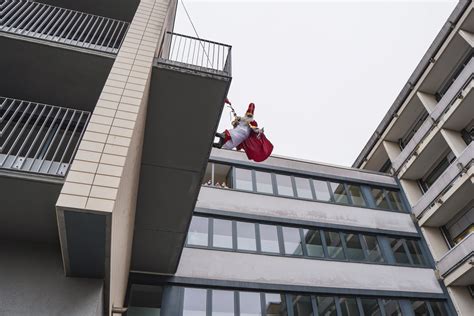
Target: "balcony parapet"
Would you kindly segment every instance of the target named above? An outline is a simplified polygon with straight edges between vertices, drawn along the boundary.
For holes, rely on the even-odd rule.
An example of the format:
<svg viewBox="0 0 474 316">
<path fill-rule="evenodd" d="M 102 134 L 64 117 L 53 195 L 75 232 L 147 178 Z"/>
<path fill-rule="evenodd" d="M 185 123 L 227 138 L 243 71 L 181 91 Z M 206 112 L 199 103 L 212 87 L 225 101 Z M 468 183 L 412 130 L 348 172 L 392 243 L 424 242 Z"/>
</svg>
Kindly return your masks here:
<svg viewBox="0 0 474 316">
<path fill-rule="evenodd" d="M 474 233 L 472 233 L 463 240 L 448 252 L 437 262 L 437 266 L 441 276 L 445 277 L 453 271 L 459 266 L 468 261 L 474 256 Z"/>
<path fill-rule="evenodd" d="M 453 104 L 463 89 L 465 89 L 469 83 L 474 79 L 474 58 L 472 58 L 438 103 L 434 109 L 402 151 L 392 163 L 392 167 L 396 174 L 400 171 L 403 165 L 410 159 L 417 149 L 419 144 L 424 140 L 435 127 L 442 117 L 449 109 Z"/>
<path fill-rule="evenodd" d="M 175 33 L 167 32 L 163 38 L 163 42 L 158 57 L 158 63 L 173 68 L 185 71 L 197 72 L 203 74 L 212 75 L 216 75 L 220 77 L 229 78 L 232 76 L 231 71 L 231 46 L 224 44 L 185 35 Z"/>
<path fill-rule="evenodd" d="M 90 117 L 90 112 L 8 98 L 0 97 L 0 170 L 7 170 L 39 174 L 64 178 L 74 157 Z"/>
<path fill-rule="evenodd" d="M 0 32 L 7 33 L 79 47 L 109 53 L 116 54 L 120 47 L 127 31 L 129 24 L 123 21 L 113 19 L 49 5 L 27 0 L 5 0 L 0 8 Z"/>
</svg>

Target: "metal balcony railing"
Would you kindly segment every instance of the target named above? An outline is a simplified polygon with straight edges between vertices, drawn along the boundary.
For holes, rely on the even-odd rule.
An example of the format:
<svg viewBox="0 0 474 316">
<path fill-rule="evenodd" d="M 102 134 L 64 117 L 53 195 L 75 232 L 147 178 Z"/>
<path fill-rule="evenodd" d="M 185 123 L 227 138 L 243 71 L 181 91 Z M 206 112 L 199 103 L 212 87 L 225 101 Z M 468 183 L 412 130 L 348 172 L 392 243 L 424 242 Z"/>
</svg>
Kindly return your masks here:
<svg viewBox="0 0 474 316">
<path fill-rule="evenodd" d="M 90 117 L 90 112 L 83 111 L 36 103 L 8 98 L 0 97 L 0 169 L 5 169 L 56 176 L 64 177 L 73 159 Z"/>
<path fill-rule="evenodd" d="M 222 75 L 227 77 L 231 77 L 231 46 L 176 33 L 167 32 L 163 39 L 163 43 L 160 50 L 159 57 L 159 61 L 180 68 L 189 69 L 200 72 L 214 74 Z"/>
<path fill-rule="evenodd" d="M 128 29 L 128 23 L 121 21 L 53 6 L 27 0 L 4 0 L 0 7 L 0 31 L 11 33 L 18 35 L 31 37 L 104 52 L 117 53 Z"/>
</svg>

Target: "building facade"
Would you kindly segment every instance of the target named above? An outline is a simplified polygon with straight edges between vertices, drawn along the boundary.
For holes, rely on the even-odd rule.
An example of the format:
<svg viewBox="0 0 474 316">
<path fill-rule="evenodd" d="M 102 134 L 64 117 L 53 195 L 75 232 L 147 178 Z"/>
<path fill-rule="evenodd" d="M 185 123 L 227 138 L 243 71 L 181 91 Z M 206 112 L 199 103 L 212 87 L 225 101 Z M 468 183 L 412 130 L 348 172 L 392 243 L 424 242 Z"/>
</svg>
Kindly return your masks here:
<svg viewBox="0 0 474 316">
<path fill-rule="evenodd" d="M 412 210 L 412 215 L 420 227 L 435 260 L 438 277 L 443 280 L 457 311 L 460 315 L 471 315 L 474 308 L 474 186 L 473 169 L 474 149 L 474 96 L 472 92 L 474 71 L 474 16 L 473 3 L 469 1 L 460 1 L 393 105 L 357 159 L 353 166 L 362 169 L 387 172 L 397 177 L 407 197 Z"/>
</svg>

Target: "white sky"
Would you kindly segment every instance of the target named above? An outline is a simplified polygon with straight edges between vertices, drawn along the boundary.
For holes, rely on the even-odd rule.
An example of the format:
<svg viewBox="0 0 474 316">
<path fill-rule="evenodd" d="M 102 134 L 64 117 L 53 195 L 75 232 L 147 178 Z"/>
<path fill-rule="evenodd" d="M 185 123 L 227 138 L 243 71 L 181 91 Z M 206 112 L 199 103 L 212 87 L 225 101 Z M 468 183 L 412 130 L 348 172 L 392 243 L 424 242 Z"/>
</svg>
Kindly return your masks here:
<svg viewBox="0 0 474 316">
<path fill-rule="evenodd" d="M 207 39 L 232 45 L 232 84 L 228 95 L 238 113 L 244 112 L 251 101 L 256 105 L 255 118 L 275 147 L 274 154 L 350 166 L 360 152 L 456 5 L 457 1 L 450 0 L 426 1 L 244 1 L 220 0 L 216 1 L 184 0 L 186 6 L 201 38 Z M 180 2 L 174 32 L 195 35 Z M 219 130 L 230 128 L 229 110 L 225 107 L 221 120 Z"/>
</svg>

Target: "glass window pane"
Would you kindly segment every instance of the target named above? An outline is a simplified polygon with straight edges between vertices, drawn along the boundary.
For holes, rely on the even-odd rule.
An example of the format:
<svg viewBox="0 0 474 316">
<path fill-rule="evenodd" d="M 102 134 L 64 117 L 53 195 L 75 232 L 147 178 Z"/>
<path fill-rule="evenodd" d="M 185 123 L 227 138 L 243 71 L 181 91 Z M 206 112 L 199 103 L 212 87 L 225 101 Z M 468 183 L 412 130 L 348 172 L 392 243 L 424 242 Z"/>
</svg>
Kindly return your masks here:
<svg viewBox="0 0 474 316">
<path fill-rule="evenodd" d="M 382 189 L 372 188 L 372 195 L 374 199 L 375 204 L 377 208 L 389 209 L 389 206 L 387 201 L 383 190 Z"/>
<path fill-rule="evenodd" d="M 234 291 L 212 290 L 212 316 L 234 316 Z"/>
<path fill-rule="evenodd" d="M 210 186 L 213 184 L 212 181 L 212 163 L 208 163 L 206 167 L 205 175 L 204 175 L 202 183 L 203 185 Z"/>
<path fill-rule="evenodd" d="M 378 242 L 376 237 L 374 236 L 367 235 L 363 235 L 363 239 L 364 238 L 367 245 L 368 255 L 367 260 L 373 262 L 382 262 L 384 261 L 382 256 Z"/>
<path fill-rule="evenodd" d="M 414 265 L 424 265 L 425 263 L 424 258 L 422 254 L 419 242 L 420 241 L 407 239 L 406 242 L 408 249 L 413 261 Z"/>
<path fill-rule="evenodd" d="M 337 315 L 334 297 L 317 296 L 317 303 L 318 311 L 320 316 L 335 316 Z"/>
<path fill-rule="evenodd" d="M 364 253 L 362 247 L 358 234 L 344 234 L 347 248 L 346 249 L 346 254 L 348 259 L 351 260 L 361 261 L 365 259 Z"/>
<path fill-rule="evenodd" d="M 342 243 L 340 238 L 340 234 L 336 232 L 326 231 L 324 233 L 326 241 L 328 252 L 328 254 L 330 258 L 341 259 L 345 259 L 344 253 L 343 252 Z"/>
<path fill-rule="evenodd" d="M 399 305 L 398 301 L 394 300 L 382 300 L 383 304 L 386 314 L 386 316 L 402 316 L 401 310 Z"/>
<path fill-rule="evenodd" d="M 283 232 L 284 246 L 285 254 L 292 255 L 302 255 L 302 251 L 300 234 L 298 228 L 295 228 L 283 227 Z"/>
<path fill-rule="evenodd" d="M 251 223 L 241 222 L 237 222 L 237 248 L 241 250 L 245 250 L 256 251 L 255 224 Z"/>
<path fill-rule="evenodd" d="M 360 206 L 366 206 L 365 200 L 364 200 L 360 186 L 356 185 L 348 185 L 348 190 L 351 196 L 353 205 Z"/>
<path fill-rule="evenodd" d="M 313 196 L 310 184 L 310 180 L 305 178 L 303 178 L 295 177 L 296 191 L 297 189 L 297 195 L 299 198 L 312 199 L 313 199 Z"/>
<path fill-rule="evenodd" d="M 250 292 L 239 292 L 240 306 L 240 316 L 253 316 L 262 315 L 261 310 L 260 293 Z"/>
<path fill-rule="evenodd" d="M 401 198 L 400 193 L 399 191 L 395 191 L 387 190 L 387 195 L 389 200 L 390 200 L 392 207 L 396 210 L 401 211 L 405 211 L 405 208 L 403 204 Z"/>
<path fill-rule="evenodd" d="M 339 300 L 342 316 L 358 316 L 359 314 L 356 298 L 350 298 L 340 297 Z"/>
<path fill-rule="evenodd" d="M 434 316 L 448 316 L 449 314 L 446 308 L 446 304 L 444 302 L 436 301 L 431 301 L 430 303 Z"/>
<path fill-rule="evenodd" d="M 291 178 L 290 176 L 282 175 L 278 175 L 277 173 L 276 177 L 277 185 L 278 195 L 287 196 L 294 196 L 293 188 Z"/>
<path fill-rule="evenodd" d="M 324 255 L 322 241 L 319 230 L 309 230 L 303 229 L 304 233 L 307 251 L 309 256 L 316 257 L 324 257 Z"/>
<path fill-rule="evenodd" d="M 208 227 L 209 219 L 204 217 L 193 217 L 190 226 L 188 234 L 188 238 L 187 242 L 189 245 L 193 245 L 208 246 Z"/>
<path fill-rule="evenodd" d="M 252 171 L 248 169 L 235 168 L 236 182 L 236 187 L 237 189 L 249 191 L 253 191 L 252 175 Z"/>
<path fill-rule="evenodd" d="M 206 296 L 207 290 L 203 289 L 185 288 L 184 293 L 183 316 L 206 316 L 206 311 L 207 301 Z"/>
<path fill-rule="evenodd" d="M 285 297 L 285 295 L 270 293 L 266 293 L 265 296 L 265 315 L 268 316 L 287 316 L 288 314 L 286 306 Z"/>
<path fill-rule="evenodd" d="M 277 226 L 260 224 L 259 226 L 260 230 L 261 248 L 262 252 L 278 253 L 280 252 L 279 247 L 277 228 Z"/>
<path fill-rule="evenodd" d="M 215 219 L 213 221 L 213 246 L 216 247 L 227 248 L 231 248 L 233 247 L 232 240 L 232 222 L 227 220 Z"/>
<path fill-rule="evenodd" d="M 293 308 L 293 312 L 294 316 L 307 316 L 314 315 L 313 312 L 312 308 L 311 297 L 306 295 L 290 295 Z"/>
<path fill-rule="evenodd" d="M 349 203 L 348 197 L 346 192 L 345 187 L 343 183 L 329 182 L 330 186 L 332 192 L 336 203 L 347 204 Z"/>
<path fill-rule="evenodd" d="M 394 255 L 396 263 L 409 264 L 410 262 L 403 246 L 403 239 L 395 239 L 389 238 L 392 251 Z"/>
<path fill-rule="evenodd" d="M 415 316 L 429 316 L 430 314 L 428 310 L 428 308 L 425 301 L 412 301 L 411 303 L 414 313 Z"/>
<path fill-rule="evenodd" d="M 375 299 L 362 298 L 361 300 L 362 306 L 365 316 L 381 316 L 381 313 L 379 305 L 377 300 Z"/>
<path fill-rule="evenodd" d="M 219 187 L 227 188 L 231 188 L 232 186 L 232 167 L 229 165 L 214 163 L 214 186 Z"/>
<path fill-rule="evenodd" d="M 327 202 L 331 201 L 331 197 L 329 191 L 328 185 L 326 181 L 316 180 L 312 180 L 316 195 L 316 199 L 320 201 L 324 201 Z"/>
<path fill-rule="evenodd" d="M 271 173 L 256 171 L 256 186 L 257 192 L 273 194 L 272 176 Z"/>
</svg>

